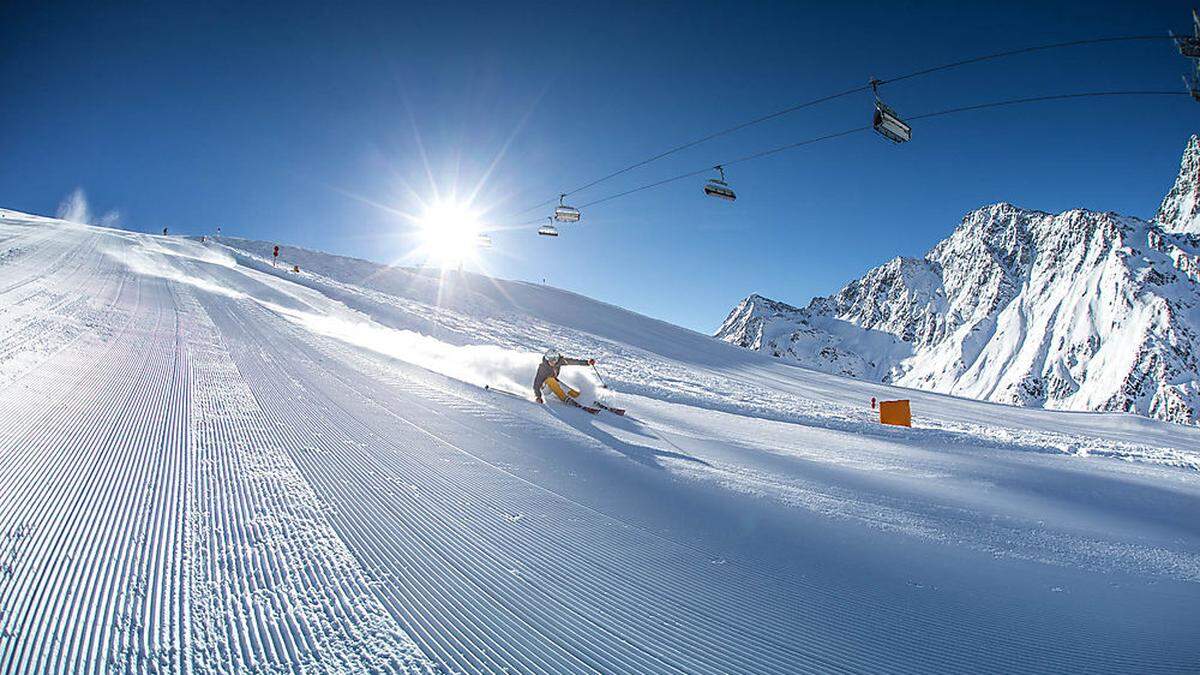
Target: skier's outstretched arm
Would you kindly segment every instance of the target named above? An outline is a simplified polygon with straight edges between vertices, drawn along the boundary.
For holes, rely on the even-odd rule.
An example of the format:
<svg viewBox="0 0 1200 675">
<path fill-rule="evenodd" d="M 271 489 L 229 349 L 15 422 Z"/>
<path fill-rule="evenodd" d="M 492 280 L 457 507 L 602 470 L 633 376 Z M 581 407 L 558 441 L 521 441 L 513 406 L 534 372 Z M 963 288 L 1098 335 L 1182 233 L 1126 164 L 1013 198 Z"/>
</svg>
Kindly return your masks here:
<svg viewBox="0 0 1200 675">
<path fill-rule="evenodd" d="M 564 357 L 562 360 L 563 365 L 580 366 L 585 366 L 594 364 L 594 359 L 580 359 L 568 358 Z"/>
</svg>

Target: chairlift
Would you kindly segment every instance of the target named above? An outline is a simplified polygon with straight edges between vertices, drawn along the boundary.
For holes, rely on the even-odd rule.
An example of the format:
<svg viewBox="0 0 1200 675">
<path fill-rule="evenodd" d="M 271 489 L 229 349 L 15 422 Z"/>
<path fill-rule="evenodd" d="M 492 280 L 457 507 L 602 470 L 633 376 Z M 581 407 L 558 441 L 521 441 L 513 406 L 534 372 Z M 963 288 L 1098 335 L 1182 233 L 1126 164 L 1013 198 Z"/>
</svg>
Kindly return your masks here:
<svg viewBox="0 0 1200 675">
<path fill-rule="evenodd" d="M 1184 57 L 1200 59 L 1200 14 L 1199 16 L 1194 8 L 1192 12 L 1194 29 L 1194 35 L 1190 36 L 1172 36 L 1180 52 Z"/>
<path fill-rule="evenodd" d="M 880 99 L 877 92 L 878 80 L 872 79 L 870 84 L 875 95 L 875 111 L 873 117 L 873 129 L 885 137 L 898 144 L 911 140 L 911 127 L 900 118 L 898 114 Z"/>
<path fill-rule="evenodd" d="M 1197 75 L 1194 75 L 1191 80 L 1186 76 L 1182 76 L 1183 81 L 1186 89 L 1193 99 L 1200 103 L 1200 65 L 1197 66 Z"/>
<path fill-rule="evenodd" d="M 721 164 L 714 167 L 720 173 L 720 178 L 713 178 L 707 181 L 704 186 L 703 190 L 706 195 L 730 201 L 734 201 L 737 198 L 735 193 L 725 180 L 725 176 Z"/>
<path fill-rule="evenodd" d="M 560 195 L 560 205 L 555 209 L 553 219 L 560 222 L 576 222 L 580 220 L 581 216 L 580 212 L 577 208 L 570 206 L 564 204 L 566 193 Z"/>
<path fill-rule="evenodd" d="M 1192 11 L 1194 30 L 1193 36 L 1177 36 L 1169 30 L 1169 34 L 1175 43 L 1181 55 L 1188 58 L 1200 59 L 1200 16 L 1198 16 L 1196 10 Z"/>
<path fill-rule="evenodd" d="M 538 229 L 537 233 L 542 236 L 557 237 L 559 236 L 558 229 L 554 226 L 552 217 L 547 219 L 551 222 L 547 225 L 543 226 Z"/>
<path fill-rule="evenodd" d="M 481 247 L 486 248 L 492 248 L 492 241 L 489 235 L 481 233 L 476 236 L 476 244 Z"/>
<path fill-rule="evenodd" d="M 1174 39 L 1181 55 L 1190 58 L 1200 58 L 1200 37 L 1194 36 L 1174 36 Z"/>
</svg>

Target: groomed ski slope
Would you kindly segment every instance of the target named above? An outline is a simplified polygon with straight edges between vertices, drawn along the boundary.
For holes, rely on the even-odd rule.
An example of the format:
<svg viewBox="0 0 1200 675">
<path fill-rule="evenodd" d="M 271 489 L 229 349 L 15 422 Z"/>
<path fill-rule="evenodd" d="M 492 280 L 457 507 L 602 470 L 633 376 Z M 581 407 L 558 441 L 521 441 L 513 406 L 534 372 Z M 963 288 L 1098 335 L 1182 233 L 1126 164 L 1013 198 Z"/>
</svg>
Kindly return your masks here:
<svg viewBox="0 0 1200 675">
<path fill-rule="evenodd" d="M 286 248 L 280 268 L 270 266 L 268 244 L 236 240 L 200 241 L 129 233 L 0 211 L 0 672 L 213 671 L 604 672 L 1195 672 L 1200 657 L 1200 430 L 1128 416 L 1037 411 L 883 387 L 795 368 L 688 331 L 553 288 L 476 276 L 386 269 L 361 261 Z M 610 390 L 581 368 L 563 378 L 630 413 L 627 418 L 544 405 L 482 389 L 486 383 L 524 396 L 538 353 L 551 343 L 571 355 L 598 357 Z M 880 427 L 868 407 L 869 397 L 913 399 L 914 429 Z"/>
</svg>

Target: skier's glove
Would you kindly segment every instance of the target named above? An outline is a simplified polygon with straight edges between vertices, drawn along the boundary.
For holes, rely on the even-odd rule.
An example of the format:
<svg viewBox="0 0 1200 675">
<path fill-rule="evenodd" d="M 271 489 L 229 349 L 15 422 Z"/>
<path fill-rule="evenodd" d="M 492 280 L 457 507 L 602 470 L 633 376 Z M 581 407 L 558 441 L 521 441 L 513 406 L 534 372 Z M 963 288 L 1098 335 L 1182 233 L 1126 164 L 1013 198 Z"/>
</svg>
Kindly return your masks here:
<svg viewBox="0 0 1200 675">
<path fill-rule="evenodd" d="M 594 366 L 596 362 L 597 361 L 593 358 L 592 358 L 588 360 L 588 365 L 590 366 Z"/>
</svg>

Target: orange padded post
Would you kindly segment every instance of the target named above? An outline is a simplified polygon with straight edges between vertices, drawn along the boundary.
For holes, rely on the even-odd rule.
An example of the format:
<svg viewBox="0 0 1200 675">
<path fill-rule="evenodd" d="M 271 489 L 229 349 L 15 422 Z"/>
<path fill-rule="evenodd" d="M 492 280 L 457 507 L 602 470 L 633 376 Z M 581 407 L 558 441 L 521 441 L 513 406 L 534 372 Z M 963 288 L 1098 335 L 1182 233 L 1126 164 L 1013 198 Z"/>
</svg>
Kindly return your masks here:
<svg viewBox="0 0 1200 675">
<path fill-rule="evenodd" d="M 881 423 L 886 424 L 911 427 L 911 421 L 910 400 L 895 400 L 893 401 L 883 401 L 879 402 L 880 420 Z"/>
</svg>

